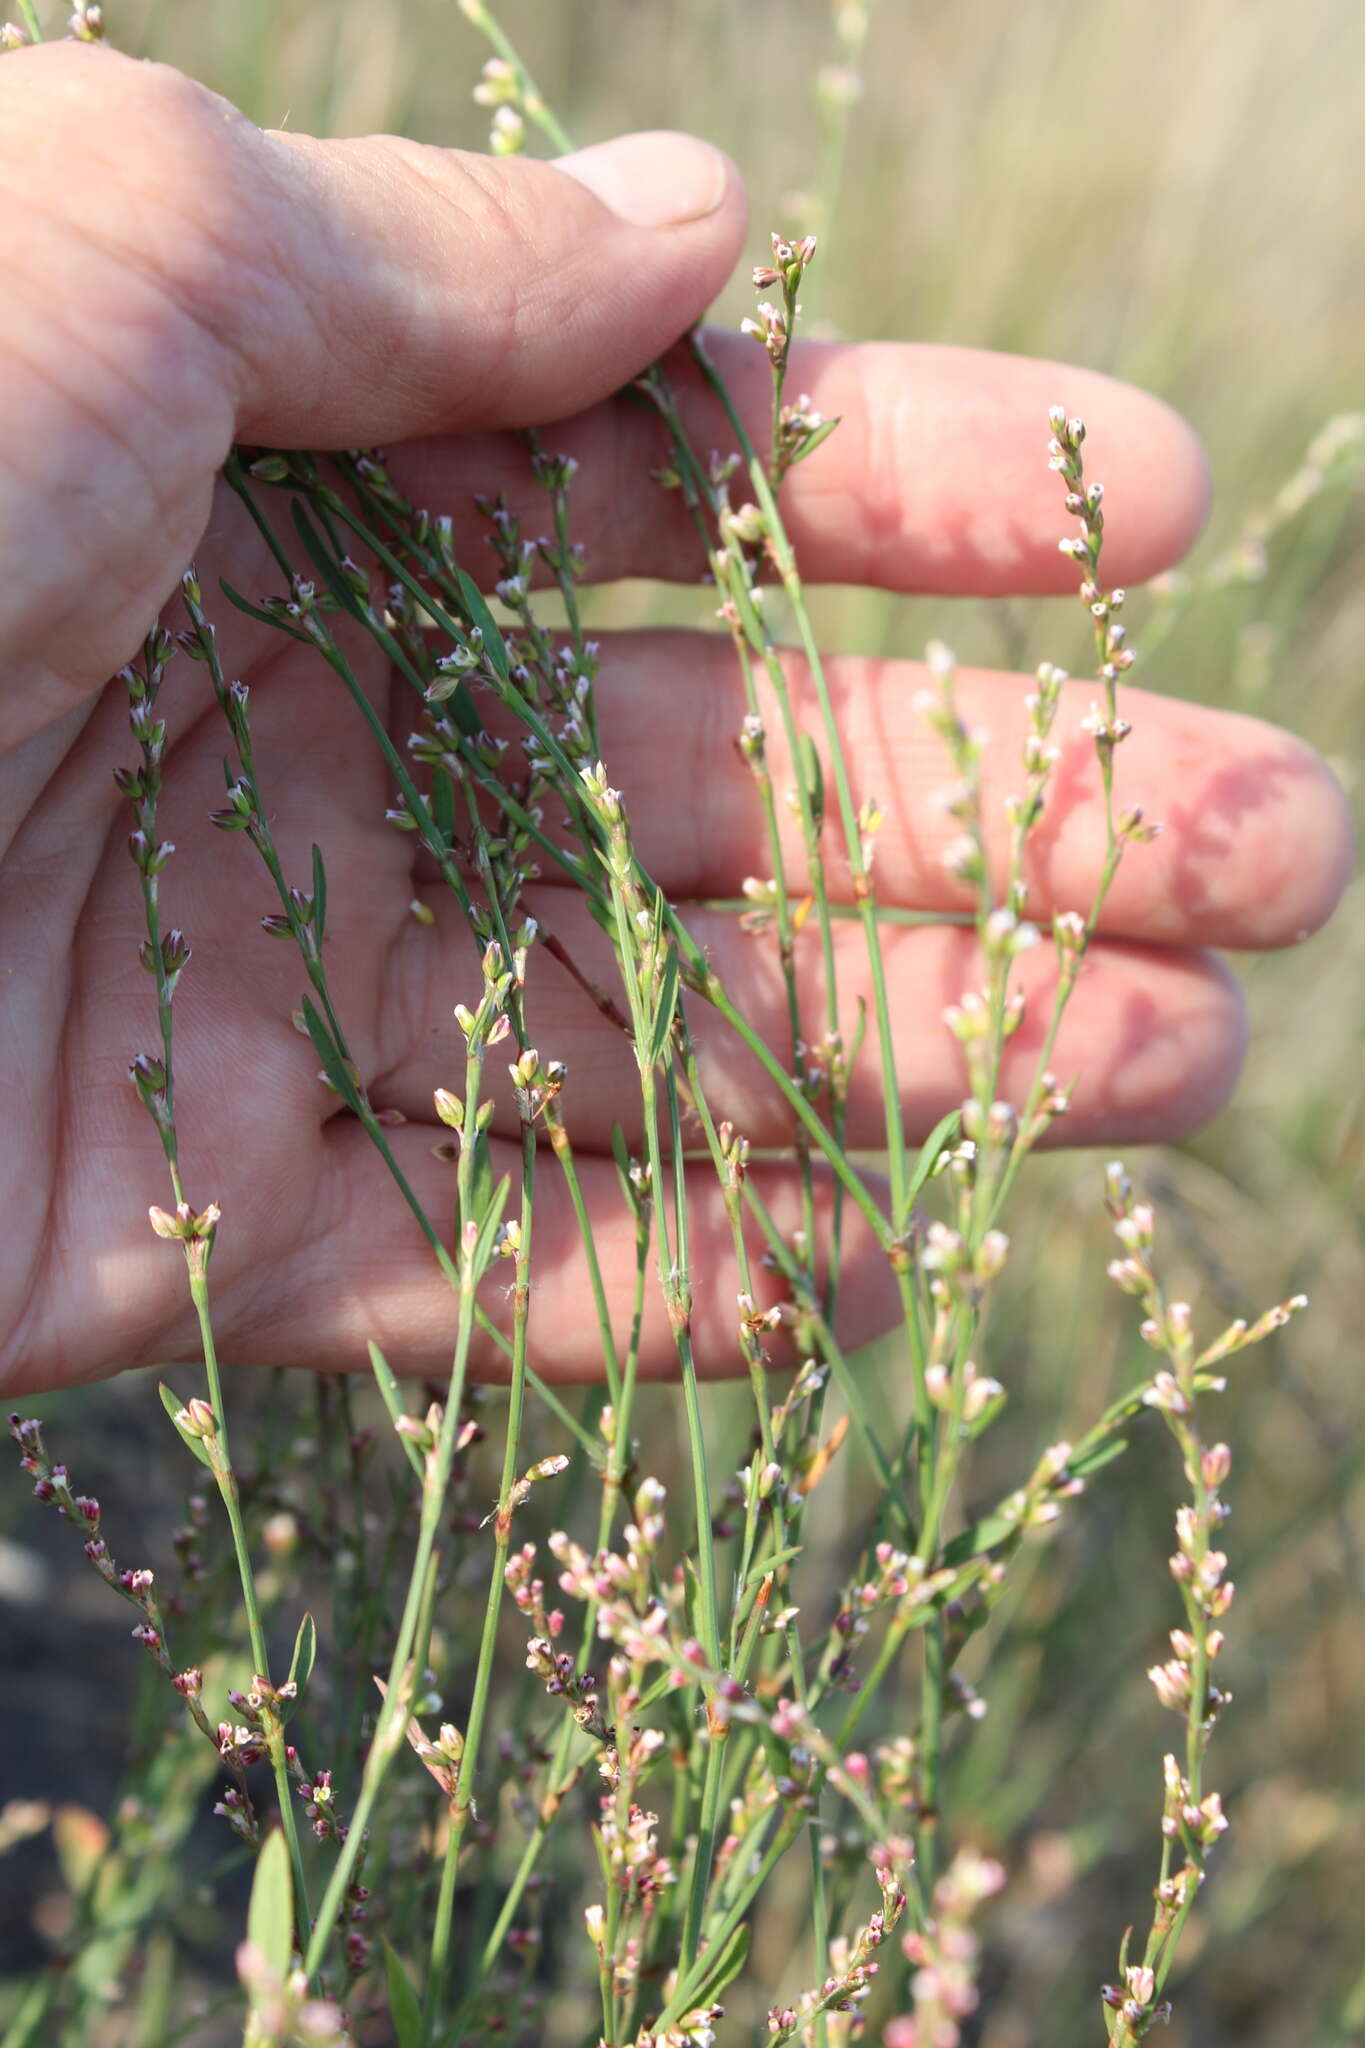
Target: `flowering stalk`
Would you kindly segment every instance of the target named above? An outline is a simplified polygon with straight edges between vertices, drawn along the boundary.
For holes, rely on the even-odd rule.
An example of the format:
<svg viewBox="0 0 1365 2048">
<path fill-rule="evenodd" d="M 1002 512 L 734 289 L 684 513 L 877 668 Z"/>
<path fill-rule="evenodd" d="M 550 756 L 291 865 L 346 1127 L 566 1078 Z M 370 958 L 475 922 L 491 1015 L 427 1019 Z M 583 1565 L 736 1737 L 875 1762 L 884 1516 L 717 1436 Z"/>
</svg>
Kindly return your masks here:
<svg viewBox="0 0 1365 2048">
<path fill-rule="evenodd" d="M 570 1462 L 563 1455 L 540 1461 L 524 1478 L 517 1477 L 525 1396 L 533 1231 L 533 1191 L 537 1148 L 535 1118 L 542 1103 L 557 1091 L 557 1079 L 545 1072 L 534 1049 L 523 1047 L 512 1071 L 521 1111 L 521 1191 L 519 1216 L 503 1227 L 498 1249 L 515 1264 L 511 1376 L 499 1498 L 493 1513 L 494 1555 L 470 1706 L 448 1807 L 446 1843 L 422 2013 L 421 2042 L 430 2042 L 445 1996 L 458 1862 L 473 1802 L 473 1786 L 481 1751 L 493 1676 L 494 1656 L 515 1510 L 537 1480 L 553 1476 Z M 520 1025 L 520 1002 L 514 1003 Z"/>
<path fill-rule="evenodd" d="M 459 1159 L 457 1179 L 458 1315 L 454 1354 L 444 1400 L 421 1426 L 407 1429 L 422 1453 L 423 1474 L 418 1533 L 405 1603 L 396 1638 L 382 1709 L 365 1762 L 351 1829 L 333 1872 L 316 1921 L 305 1961 L 311 1975 L 326 1953 L 379 1790 L 404 1740 L 418 1674 L 426 1664 L 435 1578 L 436 1543 L 455 1454 L 475 1316 L 475 1292 L 493 1256 L 509 1183 L 491 1190 L 478 1186 L 478 1167 L 494 1105 L 480 1096 L 486 1052 L 506 1037 L 510 1028 L 507 1007 L 514 974 L 496 943 L 489 943 L 483 958 L 484 992 L 476 1012 L 458 1004 L 455 1014 L 467 1044 L 463 1094 L 437 1090 L 437 1115 L 458 1133 Z"/>
<path fill-rule="evenodd" d="M 557 154 L 571 154 L 574 144 L 542 96 L 519 53 L 484 0 L 456 0 L 462 13 L 493 47 L 497 55 L 484 69 L 481 92 L 476 87 L 476 97 L 495 108 L 495 121 L 492 145 L 495 153 L 507 153 L 520 147 L 524 121 L 528 120 L 544 134 Z M 497 113 L 504 110 L 513 116 L 513 122 L 504 120 L 499 138 Z"/>
<path fill-rule="evenodd" d="M 839 206 L 843 188 L 849 139 L 855 112 L 864 95 L 866 47 L 877 0 L 834 0 L 835 55 L 819 67 L 813 82 L 813 97 L 821 128 L 821 153 L 813 191 L 795 196 L 792 200 L 804 226 L 822 235 L 827 233 Z"/>
<path fill-rule="evenodd" d="M 1129 1963 L 1126 1935 L 1120 1955 L 1119 1982 L 1104 1986 L 1102 2000 L 1108 2039 L 1119 2048 L 1133 2048 L 1171 2010 L 1162 1997 L 1186 1922 L 1204 1880 L 1207 1855 L 1228 1827 L 1220 1796 L 1204 1790 L 1204 1763 L 1211 1736 L 1231 1696 L 1212 1676 L 1225 1639 L 1221 1624 L 1233 1603 L 1234 1588 L 1217 1537 L 1229 1511 L 1221 1493 L 1233 1465 L 1229 1446 L 1204 1437 L 1199 1397 L 1224 1390 L 1226 1381 L 1211 1368 L 1278 1329 L 1307 1304 L 1301 1295 L 1271 1309 L 1250 1327 L 1238 1320 L 1203 1350 L 1196 1349 L 1189 1303 L 1167 1299 L 1153 1264 L 1155 1220 L 1151 1206 L 1137 1199 L 1122 1166 L 1112 1163 L 1107 1172 L 1107 1205 L 1123 1254 L 1109 1265 L 1110 1277 L 1143 1308 L 1142 1339 L 1166 1361 L 1140 1398 L 1161 1415 L 1179 1451 L 1192 1498 L 1176 1512 L 1177 1548 L 1169 1563 L 1184 1607 L 1184 1626 L 1170 1631 L 1171 1656 L 1147 1673 L 1160 1703 L 1184 1722 L 1184 1757 L 1165 1756 L 1161 1866 L 1155 1890 L 1156 1907 L 1139 1964 Z"/>
<path fill-rule="evenodd" d="M 263 1753 L 263 1740 L 229 1723 L 212 1724 L 202 1701 L 203 1673 L 197 1666 L 179 1670 L 172 1658 L 166 1624 L 156 1596 L 153 1571 L 145 1568 L 120 1569 L 104 1537 L 100 1503 L 95 1497 L 74 1493 L 66 1466 L 50 1461 L 40 1422 L 10 1414 L 9 1431 L 20 1451 L 20 1467 L 32 1480 L 35 1499 L 50 1504 L 83 1535 L 84 1556 L 100 1578 L 135 1608 L 140 1617 L 132 1632 L 173 1687 L 199 1732 L 210 1740 L 236 1784 L 214 1810 L 246 1841 L 254 1844 L 259 1838 L 258 1825 L 244 1770 Z M 208 1404 L 196 1397 L 183 1413 L 182 1432 L 198 1436 L 212 1425 Z M 234 1707 L 240 1696 L 230 1696 Z M 286 1697 L 296 1696 L 297 1686 Z"/>
<path fill-rule="evenodd" d="M 872 853 L 867 825 L 871 815 L 855 804 L 847 763 L 820 652 L 814 637 L 794 553 L 778 509 L 774 488 L 728 391 L 716 371 L 699 335 L 693 335 L 692 348 L 706 383 L 721 402 L 755 492 L 765 544 L 793 610 L 801 646 L 815 690 L 833 773 L 855 900 L 864 931 L 873 991 L 873 1006 L 881 1057 L 893 1231 L 903 1231 L 907 1222 L 908 1162 L 883 961 L 871 877 Z M 785 354 L 796 313 L 796 292 L 802 270 L 814 248 L 793 250 L 793 262 L 783 269 L 784 308 L 765 328 L 764 343 L 770 355 L 779 350 L 785 375 Z M 902 1287 L 912 1341 L 919 1326 L 908 1285 Z M 899 1276 L 907 1270 L 898 1258 L 892 1259 Z M 814 436 L 806 436 L 803 452 L 808 452 Z"/>
<path fill-rule="evenodd" d="M 198 1325 L 209 1399 L 172 1416 L 183 1437 L 197 1445 L 196 1455 L 209 1467 L 228 1516 L 255 1674 L 269 1692 L 269 1657 L 232 1458 L 209 1299 L 208 1268 L 221 1212 L 215 1202 L 196 1213 L 186 1199 L 180 1168 L 175 1114 L 172 1004 L 179 980 L 192 955 L 181 931 L 162 932 L 159 879 L 175 849 L 157 837 L 157 813 L 163 778 L 167 728 L 156 704 L 175 645 L 168 631 L 157 625 L 144 643 L 141 666 L 131 665 L 120 673 L 130 701 L 130 726 L 142 756 L 137 769 L 116 771 L 116 780 L 133 807 L 134 826 L 128 848 L 140 878 L 146 934 L 139 957 L 156 982 L 161 1051 L 159 1058 L 139 1055 L 129 1074 L 157 1131 L 167 1163 L 175 1203 L 174 1214 L 155 1206 L 148 1212 L 155 1235 L 182 1246 L 189 1291 Z M 300 1926 L 307 1926 L 308 1891 L 289 1791 L 282 1718 L 272 1708 L 260 1722 L 276 1783 L 282 1825 L 289 1845 Z"/>
</svg>

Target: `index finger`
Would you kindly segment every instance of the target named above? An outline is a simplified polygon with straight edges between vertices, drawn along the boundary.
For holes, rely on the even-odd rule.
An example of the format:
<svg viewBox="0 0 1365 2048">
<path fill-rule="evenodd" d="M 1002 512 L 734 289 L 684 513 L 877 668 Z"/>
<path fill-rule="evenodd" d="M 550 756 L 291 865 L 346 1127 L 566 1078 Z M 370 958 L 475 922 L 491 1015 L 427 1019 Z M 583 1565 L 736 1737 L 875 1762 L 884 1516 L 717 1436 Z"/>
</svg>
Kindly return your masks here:
<svg viewBox="0 0 1365 2048">
<path fill-rule="evenodd" d="M 1045 594 L 1075 589 L 1076 565 L 1058 552 L 1058 540 L 1071 529 L 1058 479 L 1048 468 L 1049 408 L 1058 403 L 1087 422 L 1095 475 L 1106 487 L 1104 573 L 1109 584 L 1139 583 L 1182 560 L 1203 525 L 1209 497 L 1206 463 L 1195 432 L 1164 401 L 1095 371 L 969 348 L 922 344 L 796 342 L 786 389 L 840 424 L 831 438 L 790 474 L 782 490 L 782 509 L 805 580 L 962 596 Z M 573 535 L 585 545 L 588 582 L 638 576 L 693 582 L 705 565 L 695 526 L 679 491 L 664 489 L 653 479 L 669 448 L 661 421 L 635 398 L 621 395 L 545 432 L 546 443 L 580 461 L 570 500 Z M 395 453 L 390 468 L 414 501 L 453 514 L 463 557 L 474 574 L 489 568 L 484 526 L 470 504 L 471 488 L 502 490 L 531 533 L 543 529 L 546 499 L 530 479 L 525 453 L 503 439 L 482 436 L 417 442 Z M 706 332 L 706 346 L 757 446 L 766 445 L 772 391 L 767 359 L 751 340 L 724 331 Z M 664 359 L 691 441 L 703 462 L 735 440 L 721 408 L 706 386 L 685 344 Z"/>
</svg>

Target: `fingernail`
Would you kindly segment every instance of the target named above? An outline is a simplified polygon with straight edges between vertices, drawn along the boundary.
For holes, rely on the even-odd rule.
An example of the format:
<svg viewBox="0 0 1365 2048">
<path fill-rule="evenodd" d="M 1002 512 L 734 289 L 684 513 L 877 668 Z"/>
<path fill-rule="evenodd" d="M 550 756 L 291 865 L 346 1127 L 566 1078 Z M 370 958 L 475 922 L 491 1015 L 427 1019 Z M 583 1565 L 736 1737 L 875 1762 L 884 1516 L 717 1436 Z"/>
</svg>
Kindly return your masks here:
<svg viewBox="0 0 1365 2048">
<path fill-rule="evenodd" d="M 653 228 L 679 225 L 711 215 L 720 206 L 729 180 L 726 159 L 715 147 L 693 136 L 668 130 L 629 135 L 587 148 L 557 160 L 557 167 L 586 187 L 627 224 Z"/>
</svg>

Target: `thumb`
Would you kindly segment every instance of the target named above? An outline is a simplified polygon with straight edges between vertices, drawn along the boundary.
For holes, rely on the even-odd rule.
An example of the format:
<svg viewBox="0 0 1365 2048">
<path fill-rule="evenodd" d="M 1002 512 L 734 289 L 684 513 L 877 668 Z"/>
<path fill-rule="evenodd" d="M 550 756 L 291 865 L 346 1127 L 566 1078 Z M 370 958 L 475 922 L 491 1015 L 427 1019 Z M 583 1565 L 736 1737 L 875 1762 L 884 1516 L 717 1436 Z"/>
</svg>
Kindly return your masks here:
<svg viewBox="0 0 1365 2048">
<path fill-rule="evenodd" d="M 338 145 L 279 135 L 260 139 L 279 158 L 294 194 L 300 248 L 285 290 L 271 294 L 275 331 L 242 333 L 251 373 L 238 408 L 241 431 L 260 440 L 352 445 L 363 422 L 363 438 L 382 439 L 442 429 L 529 424 L 581 411 L 638 372 L 700 316 L 730 275 L 746 220 L 739 178 L 723 154 L 698 138 L 666 131 L 629 135 L 548 164 L 435 149 L 384 137 Z M 298 358 L 285 373 L 279 345 L 288 334 Z"/>
<path fill-rule="evenodd" d="M 258 130 L 229 105 L 175 71 L 94 48 L 55 44 L 8 55 L 0 66 L 0 175 L 10 200 L 1 266 L 10 342 L 6 405 L 0 419 L 0 666 L 17 686 L 0 712 L 5 739 L 36 728 L 129 657 L 199 540 L 208 517 L 213 479 L 234 438 L 287 446 L 345 447 L 461 428 L 545 422 L 586 407 L 637 372 L 703 312 L 732 269 L 744 231 L 743 191 L 729 161 L 703 141 L 666 132 L 625 137 L 552 164 L 487 158 L 385 138 L 330 143 Z"/>
</svg>

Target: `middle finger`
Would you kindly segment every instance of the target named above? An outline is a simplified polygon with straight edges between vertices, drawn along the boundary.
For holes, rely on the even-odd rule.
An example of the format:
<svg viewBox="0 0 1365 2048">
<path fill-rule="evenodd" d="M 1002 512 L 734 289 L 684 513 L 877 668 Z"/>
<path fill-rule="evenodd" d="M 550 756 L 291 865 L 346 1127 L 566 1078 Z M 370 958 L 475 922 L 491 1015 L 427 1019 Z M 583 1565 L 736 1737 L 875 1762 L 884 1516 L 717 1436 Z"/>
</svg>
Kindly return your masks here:
<svg viewBox="0 0 1365 2048">
<path fill-rule="evenodd" d="M 1246 1037 L 1238 983 L 1214 957 L 1200 952 L 1098 943 L 1087 958 L 1051 1059 L 1058 1075 L 1077 1080 L 1071 1112 L 1056 1130 L 1061 1142 L 1141 1143 L 1183 1135 L 1219 1109 L 1236 1078 Z M 881 937 L 905 1121 L 916 1140 L 962 1099 L 965 1081 L 960 1050 L 944 1023 L 943 1011 L 984 978 L 972 929 L 942 924 L 884 928 Z M 605 1153 L 617 1122 L 633 1147 L 642 1142 L 635 1056 L 621 1027 L 608 1020 L 559 959 L 536 947 L 526 989 L 528 1032 L 545 1060 L 561 1060 L 569 1070 L 563 1109 L 570 1137 L 582 1149 Z M 411 928 L 391 962 L 398 997 L 392 1013 L 408 1020 L 408 1034 L 371 1090 L 377 1104 L 430 1122 L 433 1089 L 450 1084 L 450 992 L 468 972 L 468 938 L 449 901 L 430 892 L 436 925 Z M 732 913 L 685 903 L 683 918 L 756 1035 L 790 1068 L 792 1059 L 787 998 L 772 934 L 747 931 Z M 785 1146 L 791 1138 L 791 1114 L 771 1080 L 723 1020 L 699 999 L 687 1006 L 706 1095 L 716 1119 L 729 1119 L 760 1149 Z M 528 893 L 527 907 L 584 979 L 621 1000 L 613 952 L 580 895 L 541 887 Z M 999 1084 L 1007 1100 L 1025 1099 L 1040 1057 L 1056 982 L 1051 947 L 1021 956 L 1015 984 L 1027 997 L 1024 1022 L 1008 1044 Z M 852 1067 L 847 1137 L 854 1150 L 877 1150 L 885 1139 L 884 1108 L 876 1047 L 867 1044 Z M 858 923 L 841 918 L 834 931 L 840 1024 L 848 1043 L 860 1006 L 872 1015 L 866 946 Z M 819 937 L 808 923 L 796 944 L 796 976 L 804 1028 L 813 1040 L 824 1030 L 825 990 Z M 494 1128 L 511 1137 L 519 1127 L 510 1087 L 493 1071 Z"/>
<path fill-rule="evenodd" d="M 1350 825 L 1340 786 L 1320 758 L 1298 739 L 1258 719 L 1125 689 L 1118 704 L 1134 729 L 1115 760 L 1116 806 L 1138 805 L 1163 828 L 1157 840 L 1130 848 L 1107 900 L 1100 928 L 1104 936 L 1171 945 L 1261 949 L 1301 939 L 1328 917 L 1350 872 Z M 655 630 L 605 636 L 596 693 L 607 773 L 623 794 L 641 861 L 670 900 L 739 897 L 746 877 L 769 878 L 773 859 L 754 785 L 735 743 L 747 707 L 730 642 L 721 635 Z M 944 748 L 915 703 L 930 678 L 919 663 L 838 655 L 825 666 L 856 802 L 873 797 L 887 816 L 876 842 L 875 884 L 880 902 L 903 910 L 956 914 L 974 909 L 974 893 L 947 873 L 943 856 L 962 828 L 943 806 L 957 781 Z M 1056 911 L 1090 912 L 1106 852 L 1105 810 L 1093 739 L 1082 727 L 1098 686 L 1078 679 L 1064 686 L 1053 735 L 1059 754 L 1045 811 L 1027 855 L 1028 915 L 1044 922 Z M 958 712 L 988 735 L 982 766 L 984 823 L 997 896 L 1009 854 L 1004 799 L 1020 790 L 1031 678 L 965 669 L 957 681 Z M 794 778 L 770 684 L 760 675 L 759 688 L 788 881 L 798 897 L 807 885 L 800 824 L 787 797 Z M 811 733 L 823 758 L 827 750 L 809 671 L 799 654 L 782 655 L 798 729 Z M 823 843 L 828 888 L 835 901 L 852 900 L 838 815 L 828 816 Z M 515 731 L 484 699 L 480 713 L 510 737 Z"/>
</svg>

